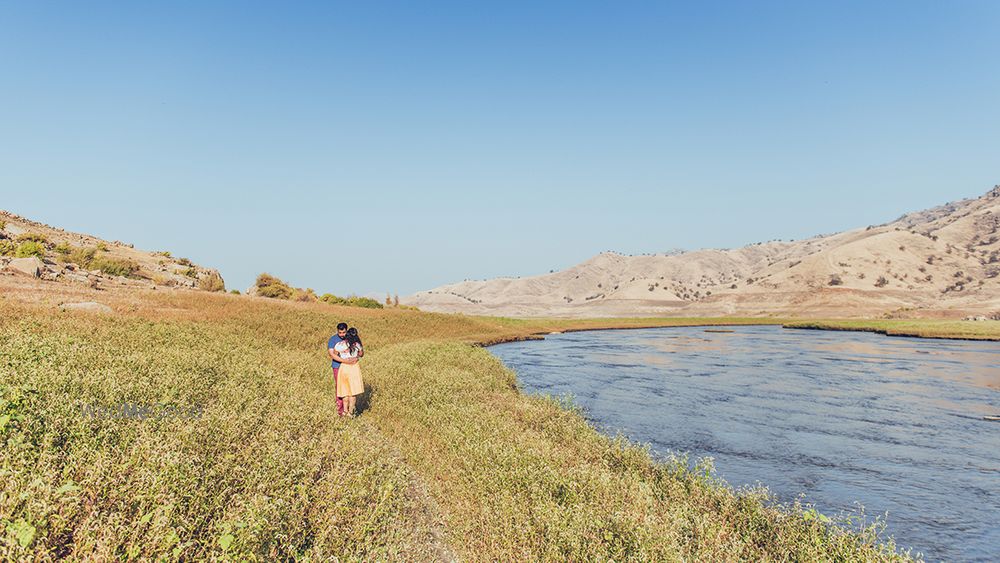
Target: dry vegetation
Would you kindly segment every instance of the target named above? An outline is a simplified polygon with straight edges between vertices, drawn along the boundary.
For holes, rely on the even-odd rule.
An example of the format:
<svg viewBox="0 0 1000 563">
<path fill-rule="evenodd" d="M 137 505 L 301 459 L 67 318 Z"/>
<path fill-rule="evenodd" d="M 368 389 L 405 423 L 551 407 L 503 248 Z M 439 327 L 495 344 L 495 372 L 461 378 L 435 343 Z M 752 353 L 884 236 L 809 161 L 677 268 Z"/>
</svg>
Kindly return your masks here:
<svg viewBox="0 0 1000 563">
<path fill-rule="evenodd" d="M 55 313 L 44 295 L 31 304 L 19 294 L 0 294 L 0 442 L 0 559 L 203 559 L 439 559 L 496 560 L 888 560 L 901 558 L 890 545 L 876 542 L 877 525 L 853 522 L 849 533 L 804 507 L 773 508 L 762 491 L 733 492 L 718 484 L 704 468 L 691 469 L 684 459 L 657 463 L 641 448 L 599 435 L 569 404 L 519 394 L 513 374 L 484 349 L 471 345 L 566 329 L 692 324 L 692 320 L 534 321 L 442 315 L 398 309 L 377 310 L 193 292 L 163 292 L 105 295 L 115 315 Z M 359 327 L 366 343 L 367 411 L 356 421 L 337 419 L 323 343 L 340 319 Z M 109 408 L 124 403 L 176 409 L 188 415 L 159 419 L 93 418 L 87 408 Z M 713 319 L 713 323 L 758 321 Z"/>
</svg>

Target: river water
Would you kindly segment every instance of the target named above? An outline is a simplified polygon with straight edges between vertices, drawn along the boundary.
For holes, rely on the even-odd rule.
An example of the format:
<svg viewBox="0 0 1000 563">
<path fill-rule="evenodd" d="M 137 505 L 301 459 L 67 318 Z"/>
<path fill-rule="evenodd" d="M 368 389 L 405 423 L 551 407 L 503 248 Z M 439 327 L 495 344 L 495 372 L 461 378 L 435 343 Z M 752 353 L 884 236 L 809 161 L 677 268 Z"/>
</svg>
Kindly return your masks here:
<svg viewBox="0 0 1000 563">
<path fill-rule="evenodd" d="M 500 344 L 490 350 L 517 374 L 521 388 L 530 393 L 572 396 L 594 425 L 610 435 L 619 432 L 638 442 L 650 444 L 655 454 L 688 452 L 692 458 L 712 456 L 718 475 L 734 486 L 764 484 L 784 503 L 801 496 L 827 516 L 857 512 L 859 502 L 868 517 L 887 514 L 887 535 L 931 561 L 1000 561 L 1000 423 L 983 420 L 984 415 L 1000 414 L 1000 343 L 890 337 L 869 333 L 812 331 L 755 326 L 716 329 L 704 327 L 578 332 L 546 336 L 546 340 Z M 705 330 L 734 330 L 730 333 L 712 333 Z"/>
</svg>

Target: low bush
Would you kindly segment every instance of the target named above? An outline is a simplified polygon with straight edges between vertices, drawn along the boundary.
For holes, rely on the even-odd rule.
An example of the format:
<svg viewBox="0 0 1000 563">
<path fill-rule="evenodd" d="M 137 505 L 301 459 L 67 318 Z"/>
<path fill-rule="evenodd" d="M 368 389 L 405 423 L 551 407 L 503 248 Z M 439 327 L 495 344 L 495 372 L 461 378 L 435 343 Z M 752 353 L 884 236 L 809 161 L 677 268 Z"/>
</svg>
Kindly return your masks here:
<svg viewBox="0 0 1000 563">
<path fill-rule="evenodd" d="M 67 256 L 67 261 L 74 263 L 86 269 L 91 269 L 91 263 L 94 259 L 97 252 L 95 248 L 74 248 Z"/>
<path fill-rule="evenodd" d="M 217 292 L 225 292 L 225 286 L 223 278 L 217 272 L 211 272 L 199 280 L 198 285 L 199 289 L 206 291 Z"/>
<path fill-rule="evenodd" d="M 293 290 L 292 300 L 302 302 L 314 302 L 318 300 L 318 298 L 315 293 L 313 289 L 309 288 L 303 289 L 299 289 L 297 288 Z"/>
<path fill-rule="evenodd" d="M 44 244 L 30 240 L 26 240 L 18 245 L 16 252 L 16 257 L 21 258 L 33 256 L 36 256 L 40 258 L 44 257 L 45 249 Z"/>
<path fill-rule="evenodd" d="M 34 242 L 42 244 L 46 244 L 48 242 L 47 237 L 39 233 L 26 233 L 17 237 L 17 242 Z"/>
<path fill-rule="evenodd" d="M 257 278 L 255 284 L 258 290 L 258 294 L 264 297 L 279 299 L 290 299 L 293 293 L 293 288 L 278 278 L 266 273 L 261 273 Z"/>
<path fill-rule="evenodd" d="M 101 256 L 93 259 L 88 266 L 89 269 L 96 269 L 108 275 L 116 276 L 129 277 L 133 276 L 139 269 L 139 265 L 130 260 L 113 258 Z"/>
<path fill-rule="evenodd" d="M 131 260 L 98 255 L 99 247 L 74 247 L 66 243 L 61 243 L 54 248 L 63 261 L 75 264 L 86 270 L 98 270 L 107 275 L 127 277 L 133 277 L 139 270 L 138 264 Z"/>
<path fill-rule="evenodd" d="M 10 241 L 6 240 L 0 240 L 0 256 L 11 256 L 15 253 L 17 248 L 15 244 Z"/>
<path fill-rule="evenodd" d="M 318 300 L 335 305 L 341 305 L 374 309 L 382 309 L 383 305 L 377 300 L 365 297 L 352 296 L 344 298 L 328 293 L 321 296 Z"/>
</svg>

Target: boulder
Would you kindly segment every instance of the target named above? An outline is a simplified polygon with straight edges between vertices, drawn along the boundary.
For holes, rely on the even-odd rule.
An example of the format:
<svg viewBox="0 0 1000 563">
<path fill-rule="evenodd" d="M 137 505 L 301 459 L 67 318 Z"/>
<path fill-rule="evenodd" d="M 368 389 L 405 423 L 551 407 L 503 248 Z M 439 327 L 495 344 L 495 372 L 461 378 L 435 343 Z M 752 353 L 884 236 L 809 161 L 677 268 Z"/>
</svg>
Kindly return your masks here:
<svg viewBox="0 0 1000 563">
<path fill-rule="evenodd" d="M 80 302 L 78 303 L 66 303 L 61 305 L 59 310 L 66 311 L 81 311 L 93 313 L 111 314 L 113 311 L 111 307 L 97 302 Z"/>
<path fill-rule="evenodd" d="M 89 278 L 85 274 L 81 274 L 73 272 L 67 272 L 62 275 L 64 280 L 76 283 L 85 284 L 89 284 L 90 282 Z"/>
<path fill-rule="evenodd" d="M 5 269 L 14 273 L 28 275 L 35 278 L 39 277 L 44 264 L 39 258 L 32 256 L 32 257 L 12 259 L 7 265 Z"/>
</svg>

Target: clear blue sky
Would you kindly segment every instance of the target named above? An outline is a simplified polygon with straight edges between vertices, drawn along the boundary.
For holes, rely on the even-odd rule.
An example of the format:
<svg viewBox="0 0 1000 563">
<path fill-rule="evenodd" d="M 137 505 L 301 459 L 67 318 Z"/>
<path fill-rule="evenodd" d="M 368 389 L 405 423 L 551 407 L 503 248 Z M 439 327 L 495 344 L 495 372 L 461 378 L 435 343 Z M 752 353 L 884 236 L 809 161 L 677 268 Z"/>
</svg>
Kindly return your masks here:
<svg viewBox="0 0 1000 563">
<path fill-rule="evenodd" d="M 1000 180 L 1000 1 L 730 2 L 200 2 L 4 2 L 0 11 L 0 208 L 69 229 L 132 242 L 142 249 L 165 249 L 221 270 L 229 287 L 245 289 L 262 270 L 324 293 L 411 292 L 466 278 L 537 274 L 570 266 L 606 249 L 638 254 L 676 248 L 735 247 L 761 240 L 799 238 L 892 220 L 901 213 L 984 193 Z"/>
</svg>

